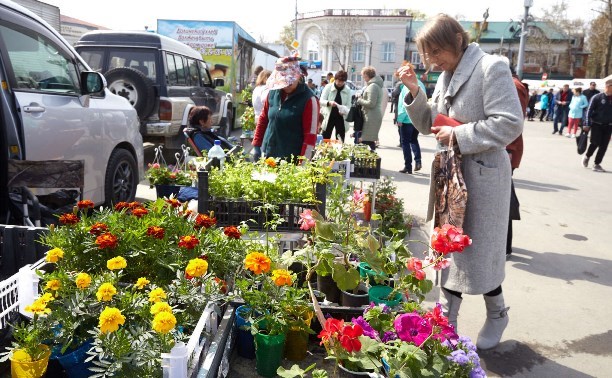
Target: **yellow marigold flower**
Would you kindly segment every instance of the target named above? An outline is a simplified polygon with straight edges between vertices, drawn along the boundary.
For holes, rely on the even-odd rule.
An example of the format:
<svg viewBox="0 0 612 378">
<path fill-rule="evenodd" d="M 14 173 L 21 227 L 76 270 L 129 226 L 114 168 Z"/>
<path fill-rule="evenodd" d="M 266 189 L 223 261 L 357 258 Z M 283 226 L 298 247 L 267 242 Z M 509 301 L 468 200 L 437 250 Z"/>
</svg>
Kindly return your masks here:
<svg viewBox="0 0 612 378">
<path fill-rule="evenodd" d="M 168 303 L 164 302 L 158 302 L 154 304 L 153 304 L 150 310 L 151 315 L 156 315 L 161 312 L 167 312 L 172 313 L 172 308 Z"/>
<path fill-rule="evenodd" d="M 92 280 L 89 274 L 85 273 L 79 273 L 76 278 L 75 280 L 76 286 L 80 289 L 84 289 L 90 286 Z"/>
<path fill-rule="evenodd" d="M 103 283 L 99 288 L 96 294 L 98 300 L 101 301 L 108 301 L 112 300 L 112 298 L 117 292 L 116 288 L 111 284 L 109 283 Z"/>
<path fill-rule="evenodd" d="M 245 268 L 251 270 L 253 273 L 258 274 L 264 273 L 269 271 L 271 262 L 270 258 L 264 254 L 259 252 L 250 252 L 246 257 L 244 261 Z"/>
<path fill-rule="evenodd" d="M 276 286 L 288 286 L 292 285 L 292 279 L 291 272 L 287 270 L 283 269 L 277 269 L 272 272 L 272 279 Z"/>
<path fill-rule="evenodd" d="M 114 331 L 118 330 L 119 326 L 125 324 L 125 317 L 121 313 L 120 309 L 109 307 L 105 307 L 101 314 L 99 318 L 99 327 L 102 333 L 114 332 Z"/>
<path fill-rule="evenodd" d="M 119 256 L 108 260 L 107 263 L 107 268 L 110 270 L 117 270 L 126 268 L 127 264 L 127 262 L 124 257 Z"/>
<path fill-rule="evenodd" d="M 46 261 L 51 263 L 55 263 L 60 260 L 64 255 L 64 251 L 59 248 L 54 248 L 50 250 L 49 250 L 46 255 Z"/>
<path fill-rule="evenodd" d="M 207 270 L 208 266 L 208 262 L 206 260 L 198 258 L 197 258 L 190 260 L 186 268 L 186 272 L 189 276 L 194 277 L 199 277 L 205 274 Z"/>
<path fill-rule="evenodd" d="M 269 166 L 270 167 L 276 167 L 277 164 L 275 159 L 271 157 L 267 157 L 269 158 L 265 159 L 265 164 Z"/>
<path fill-rule="evenodd" d="M 152 290 L 149 294 L 149 302 L 152 302 L 156 303 L 162 301 L 162 299 L 166 299 L 168 297 L 167 296 L 163 289 L 159 288 L 157 288 Z"/>
<path fill-rule="evenodd" d="M 138 289 L 142 289 L 151 282 L 146 278 L 144 277 L 139 277 L 135 285 L 136 288 Z"/>
<path fill-rule="evenodd" d="M 152 327 L 155 331 L 159 333 L 166 334 L 174 328 L 176 324 L 176 317 L 172 313 L 168 312 L 161 312 L 154 316 L 152 323 Z"/>
<path fill-rule="evenodd" d="M 35 300 L 32 304 L 25 307 L 25 311 L 40 315 L 48 314 L 52 311 L 50 309 L 46 307 L 46 302 L 42 301 L 39 297 L 39 299 Z"/>
<path fill-rule="evenodd" d="M 44 293 L 38 300 L 42 301 L 45 305 L 47 304 L 55 299 L 51 293 Z"/>
<path fill-rule="evenodd" d="M 58 289 L 62 286 L 61 285 L 60 281 L 56 279 L 51 279 L 53 280 L 48 281 L 46 285 L 46 289 L 52 290 L 55 291 L 60 290 Z"/>
</svg>

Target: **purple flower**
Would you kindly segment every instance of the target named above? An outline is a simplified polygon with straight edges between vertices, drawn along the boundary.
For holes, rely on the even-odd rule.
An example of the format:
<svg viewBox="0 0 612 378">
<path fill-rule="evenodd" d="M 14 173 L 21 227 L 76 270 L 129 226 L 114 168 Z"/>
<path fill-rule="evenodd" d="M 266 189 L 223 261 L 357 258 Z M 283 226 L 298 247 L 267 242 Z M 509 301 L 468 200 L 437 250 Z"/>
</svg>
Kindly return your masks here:
<svg viewBox="0 0 612 378">
<path fill-rule="evenodd" d="M 352 318 L 352 320 L 351 320 L 353 324 L 360 325 L 363 330 L 363 335 L 364 335 L 374 340 L 378 340 L 378 335 L 377 331 L 373 329 L 367 321 L 361 316 L 357 317 L 359 318 Z"/>
<path fill-rule="evenodd" d="M 395 332 L 390 331 L 386 331 L 383 336 L 382 341 L 384 343 L 386 343 L 390 341 L 398 339 L 397 338 L 397 336 Z"/>
<path fill-rule="evenodd" d="M 484 370 L 480 367 L 477 367 L 471 371 L 470 374 L 470 378 L 486 378 L 487 376 Z"/>
<path fill-rule="evenodd" d="M 450 356 L 446 357 L 450 360 L 460 365 L 464 365 L 468 363 L 469 359 L 464 350 L 459 349 L 454 351 L 453 351 Z"/>
<path fill-rule="evenodd" d="M 401 314 L 394 320 L 394 327 L 398 336 L 402 341 L 411 342 L 418 346 L 419 346 L 431 335 L 432 329 L 428 322 L 416 313 Z"/>
<path fill-rule="evenodd" d="M 466 336 L 460 336 L 459 339 L 459 341 L 463 347 L 467 348 L 468 351 L 473 351 L 474 353 L 477 349 L 477 348 L 472 342 L 470 338 Z"/>
</svg>

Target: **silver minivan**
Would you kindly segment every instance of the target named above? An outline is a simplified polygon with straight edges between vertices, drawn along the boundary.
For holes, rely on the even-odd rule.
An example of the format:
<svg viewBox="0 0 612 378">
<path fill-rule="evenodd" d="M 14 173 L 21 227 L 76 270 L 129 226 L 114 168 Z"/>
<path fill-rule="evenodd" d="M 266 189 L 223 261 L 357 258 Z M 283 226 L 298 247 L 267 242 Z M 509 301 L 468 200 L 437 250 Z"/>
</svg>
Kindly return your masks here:
<svg viewBox="0 0 612 378">
<path fill-rule="evenodd" d="M 135 110 L 125 98 L 109 93 L 104 76 L 91 70 L 84 61 L 61 35 L 38 16 L 11 1 L 0 0 L 0 114 L 2 125 L 0 132 L 0 148 L 5 149 L 0 160 L 0 170 L 5 168 L 6 158 L 28 160 L 84 160 L 85 176 L 84 197 L 98 204 L 134 200 L 137 186 L 144 173 L 142 137 L 139 132 L 139 121 Z M 6 189 L 6 181 L 3 177 L 0 188 Z"/>
</svg>

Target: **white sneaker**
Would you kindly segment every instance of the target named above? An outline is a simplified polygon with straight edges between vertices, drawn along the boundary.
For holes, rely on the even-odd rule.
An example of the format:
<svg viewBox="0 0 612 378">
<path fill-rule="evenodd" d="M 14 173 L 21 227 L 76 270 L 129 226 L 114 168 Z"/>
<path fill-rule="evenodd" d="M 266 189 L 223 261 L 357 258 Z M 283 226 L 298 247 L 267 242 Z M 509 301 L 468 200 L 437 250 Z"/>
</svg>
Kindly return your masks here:
<svg viewBox="0 0 612 378">
<path fill-rule="evenodd" d="M 599 164 L 595 164 L 593 167 L 593 171 L 598 172 L 606 172 Z"/>
<path fill-rule="evenodd" d="M 577 137 L 575 136 L 577 135 L 573 134 L 572 133 L 571 138 L 575 139 Z"/>
<path fill-rule="evenodd" d="M 582 160 L 582 164 L 584 168 L 588 168 L 589 159 L 591 159 L 585 154 Z"/>
<path fill-rule="evenodd" d="M 565 136 L 569 138 L 570 138 L 570 134 L 568 133 L 566 133 Z"/>
</svg>

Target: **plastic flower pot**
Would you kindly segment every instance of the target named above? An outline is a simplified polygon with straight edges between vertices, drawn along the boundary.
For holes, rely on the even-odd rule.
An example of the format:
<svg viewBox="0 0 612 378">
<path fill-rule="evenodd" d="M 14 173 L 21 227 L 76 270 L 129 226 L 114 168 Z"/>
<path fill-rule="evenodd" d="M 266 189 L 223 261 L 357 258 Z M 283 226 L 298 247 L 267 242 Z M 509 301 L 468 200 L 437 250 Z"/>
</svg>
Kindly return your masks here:
<svg viewBox="0 0 612 378">
<path fill-rule="evenodd" d="M 58 361 L 62 366 L 67 376 L 71 378 L 86 378 L 93 374 L 89 369 L 94 364 L 91 362 L 85 362 L 85 359 L 88 357 L 87 352 L 92 346 L 92 340 L 89 340 L 74 350 L 57 357 Z"/>
<path fill-rule="evenodd" d="M 364 200 L 363 203 L 364 220 L 368 222 L 371 220 L 372 210 L 372 205 L 370 201 L 368 200 Z"/>
<path fill-rule="evenodd" d="M 381 279 L 385 278 L 385 275 L 381 273 L 378 273 L 371 268 L 368 263 L 364 262 L 360 262 L 358 266 L 359 273 L 361 278 L 368 278 L 369 284 L 372 285 L 376 285 L 375 278 L 377 276 Z"/>
<path fill-rule="evenodd" d="M 360 284 L 356 292 L 353 291 L 349 292 L 345 291 L 341 291 L 341 305 L 347 307 L 360 307 L 369 304 L 369 299 L 368 290 L 366 286 L 362 284 Z"/>
<path fill-rule="evenodd" d="M 384 370 L 386 374 L 387 377 L 390 371 L 390 367 L 387 361 L 383 358 L 381 360 Z M 399 378 L 399 374 L 398 376 L 396 373 L 395 378 Z"/>
<path fill-rule="evenodd" d="M 287 334 L 285 345 L 285 358 L 292 361 L 302 361 L 307 355 L 309 335 L 307 331 L 298 329 L 291 329 Z M 308 311 L 303 319 L 307 326 L 311 324 L 314 314 L 312 311 Z"/>
<path fill-rule="evenodd" d="M 331 275 L 326 276 L 322 276 L 318 275 L 317 278 L 317 289 L 321 292 L 325 294 L 327 301 L 335 303 L 340 303 L 340 296 L 341 292 Z"/>
<path fill-rule="evenodd" d="M 338 364 L 339 371 L 339 375 L 338 376 L 342 378 L 354 378 L 371 377 L 373 373 L 369 372 L 362 372 L 352 371 L 341 365 L 343 364 Z"/>
<path fill-rule="evenodd" d="M 275 335 L 270 335 L 259 333 L 255 336 L 256 350 L 256 369 L 258 374 L 264 377 L 276 377 L 276 372 L 281 363 L 285 344 L 285 334 Z"/>
<path fill-rule="evenodd" d="M 390 307 L 394 307 L 400 304 L 402 300 L 402 294 L 398 292 L 394 294 L 393 298 L 389 298 L 389 296 L 393 290 L 391 287 L 382 285 L 371 286 L 368 292 L 369 296 L 369 301 L 378 304 L 384 304 Z"/>
<path fill-rule="evenodd" d="M 244 305 L 237 308 L 236 311 L 235 323 L 238 330 L 237 340 L 236 342 L 238 355 L 245 358 L 252 359 L 256 358 L 255 349 L 254 338 L 250 331 L 242 328 L 245 327 L 250 327 L 251 323 L 246 320 L 245 318 L 250 311 L 250 307 Z"/>
<path fill-rule="evenodd" d="M 24 351 L 19 349 L 15 350 L 10 358 L 11 362 L 11 377 L 16 378 L 40 378 L 46 373 L 51 351 L 47 345 L 41 345 L 40 347 L 45 350 L 42 358 L 35 361 L 26 361 L 30 359 L 28 354 Z"/>
<path fill-rule="evenodd" d="M 183 186 L 175 185 L 155 185 L 156 192 L 157 196 L 157 198 L 169 198 L 172 196 L 177 197 L 178 194 L 180 190 Z"/>
</svg>

